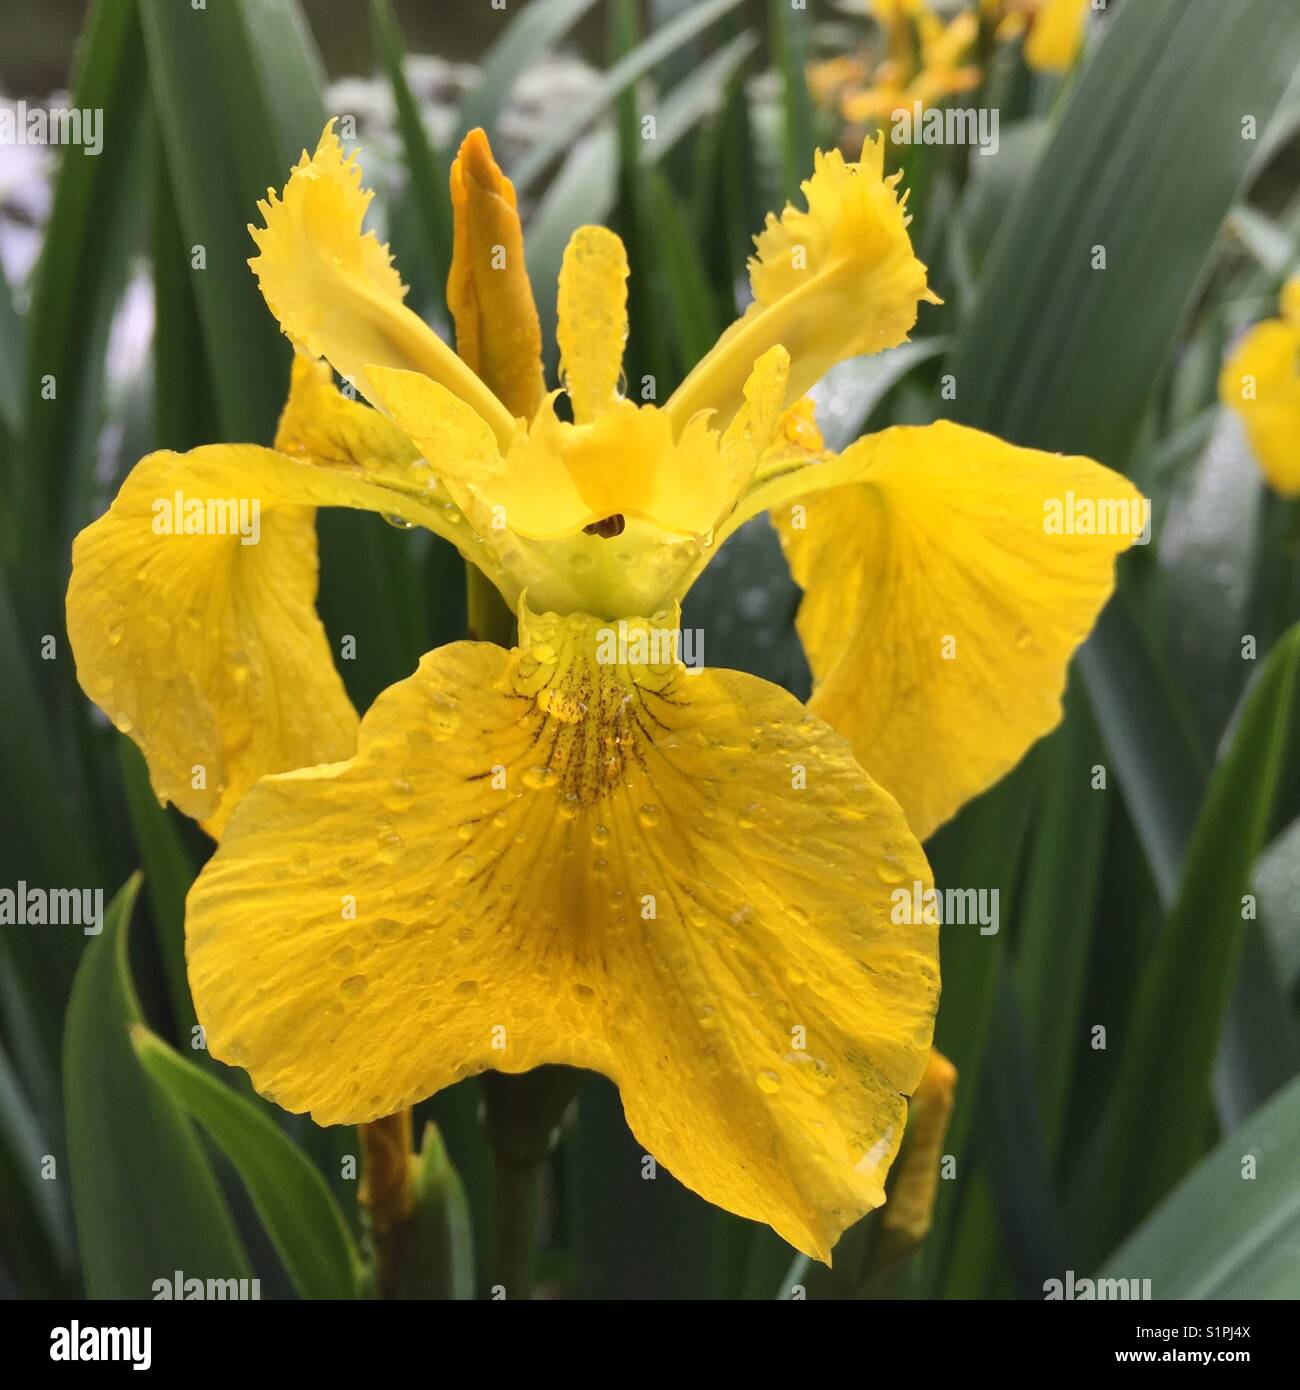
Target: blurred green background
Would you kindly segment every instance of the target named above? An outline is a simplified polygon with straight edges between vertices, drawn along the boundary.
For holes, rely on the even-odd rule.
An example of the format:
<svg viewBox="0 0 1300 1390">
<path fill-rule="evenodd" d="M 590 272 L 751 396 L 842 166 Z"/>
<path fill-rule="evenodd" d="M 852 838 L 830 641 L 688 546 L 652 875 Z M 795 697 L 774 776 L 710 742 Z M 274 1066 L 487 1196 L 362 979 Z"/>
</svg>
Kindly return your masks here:
<svg viewBox="0 0 1300 1390">
<path fill-rule="evenodd" d="M 885 1252 L 871 1218 L 844 1237 L 832 1272 L 810 1267 L 771 1233 L 706 1206 L 663 1173 L 648 1183 L 613 1087 L 588 1077 L 541 1177 L 538 1289 L 556 1297 L 1043 1297 L 1044 1280 L 1066 1273 L 1152 1279 L 1156 1296 L 1300 1297 L 1300 764 L 1296 757 L 1300 535 L 1295 504 L 1266 489 L 1239 421 L 1217 401 L 1220 363 L 1245 326 L 1276 315 L 1279 286 L 1300 269 L 1300 14 L 1289 0 L 1112 0 L 1070 73 L 1031 72 L 1018 39 L 983 29 L 971 56 L 980 84 L 959 102 L 1000 111 L 998 155 L 947 146 L 891 146 L 911 190 L 912 236 L 945 306 L 925 313 L 909 346 L 840 366 L 817 393 L 819 423 L 837 448 L 865 429 L 948 416 L 1029 445 L 1088 454 L 1132 476 L 1154 501 L 1155 536 L 1122 562 L 1120 591 L 1072 671 L 1065 724 L 927 846 L 940 884 L 997 888 L 1004 906 L 997 936 L 945 929 L 938 1043 L 961 1075 L 933 1225 L 920 1247 Z M 812 149 L 861 139 L 834 102 L 814 103 L 808 71 L 836 55 L 878 60 L 884 44 L 864 5 L 774 0 L 515 0 L 504 14 L 483 3 L 210 0 L 203 40 L 174 0 L 103 0 L 6 8 L 0 16 L 0 98 L 40 100 L 63 88 L 106 113 L 102 156 L 0 149 L 0 760 L 0 881 L 103 886 L 109 897 L 142 868 L 140 899 L 123 896 L 101 938 L 0 929 L 0 1289 L 10 1296 L 147 1295 L 152 1279 L 173 1269 L 244 1269 L 262 1279 L 263 1296 L 332 1295 L 366 1288 L 353 1133 L 282 1114 L 189 1044 L 193 1019 L 182 967 L 183 894 L 210 849 L 201 832 L 153 799 L 138 755 L 79 694 L 61 619 L 71 542 L 146 451 L 227 439 L 269 443 L 287 382 L 288 350 L 245 268 L 254 203 L 316 139 L 327 114 L 356 114 L 366 180 L 416 309 L 445 325 L 449 158 L 466 127 L 483 123 L 520 191 L 531 272 L 553 363 L 555 273 L 573 227 L 603 220 L 625 237 L 633 270 L 628 374 L 675 384 L 743 305 L 749 237 L 810 171 Z M 344 676 L 358 708 L 466 626 L 463 562 L 443 542 L 360 515 L 321 512 L 322 614 L 329 633 L 365 635 Z M 447 1146 L 426 1150 L 416 1296 L 468 1296 L 493 1284 L 491 1158 L 475 1079 L 418 1108 Z M 759 520 L 731 541 L 692 595 L 686 621 L 707 630 L 709 664 L 750 670 L 806 696 L 809 677 L 791 624 L 798 598 L 770 528 Z M 162 1042 L 133 1047 L 126 1028 L 144 1019 Z M 208 246 L 207 276 L 189 273 L 187 247 Z M 1084 248 L 1107 246 L 1107 272 L 1092 273 Z M 45 374 L 59 380 L 58 409 L 41 400 Z M 658 140 L 639 137 L 644 112 L 657 114 Z"/>
</svg>

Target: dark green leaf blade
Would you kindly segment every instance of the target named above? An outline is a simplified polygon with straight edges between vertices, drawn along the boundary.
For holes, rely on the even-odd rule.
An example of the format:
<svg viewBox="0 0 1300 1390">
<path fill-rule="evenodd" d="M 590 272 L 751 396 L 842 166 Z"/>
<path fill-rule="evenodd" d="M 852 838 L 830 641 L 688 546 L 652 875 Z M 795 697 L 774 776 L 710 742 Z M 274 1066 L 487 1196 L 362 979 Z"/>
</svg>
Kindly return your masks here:
<svg viewBox="0 0 1300 1390">
<path fill-rule="evenodd" d="M 154 1283 L 180 1269 L 187 1278 L 249 1278 L 248 1264 L 207 1158 L 184 1117 L 142 1071 L 132 1049 L 127 1030 L 142 1020 L 128 968 L 128 920 L 141 883 L 138 874 L 121 890 L 105 914 L 102 933 L 87 945 L 68 1008 L 64 1055 L 64 1082 L 73 1205 L 87 1292 L 91 1298 L 151 1299 Z"/>
<path fill-rule="evenodd" d="M 193 1065 L 141 1024 L 131 1029 L 132 1044 L 143 1067 L 175 1104 L 199 1122 L 236 1167 L 276 1248 L 300 1293 L 307 1298 L 346 1299 L 358 1296 L 361 1261 L 341 1212 L 318 1170 L 278 1128 L 249 1101 Z"/>
</svg>

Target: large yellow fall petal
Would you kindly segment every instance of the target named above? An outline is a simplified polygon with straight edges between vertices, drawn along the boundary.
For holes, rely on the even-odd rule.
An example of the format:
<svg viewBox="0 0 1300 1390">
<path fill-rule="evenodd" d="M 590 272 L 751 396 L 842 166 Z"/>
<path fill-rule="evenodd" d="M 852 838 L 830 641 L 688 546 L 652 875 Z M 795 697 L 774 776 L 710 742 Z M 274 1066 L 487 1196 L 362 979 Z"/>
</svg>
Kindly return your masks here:
<svg viewBox="0 0 1300 1390">
<path fill-rule="evenodd" d="M 942 422 L 923 428 L 899 427 L 862 439 L 839 457 L 785 477 L 754 494 L 768 499 L 796 581 L 805 589 L 796 624 L 815 678 L 810 708 L 848 737 L 863 767 L 902 803 L 914 832 L 922 839 L 1014 766 L 1031 744 L 1059 722 L 1067 665 L 1113 590 L 1115 558 L 1144 530 L 1145 504 L 1129 481 L 1089 460 L 1020 448 L 974 430 Z"/>
<path fill-rule="evenodd" d="M 859 163 L 848 163 L 839 151 L 815 153 L 815 174 L 801 186 L 808 204 L 806 212 L 788 204 L 780 219 L 770 214 L 764 231 L 754 240 L 758 251 L 749 264 L 754 303 L 697 365 L 664 407 L 679 427 L 699 410 L 716 410 L 715 425 L 724 426 L 741 406 L 744 385 L 755 363 L 773 344 L 783 345 L 792 359 L 786 404 L 803 395 L 836 361 L 880 350 L 902 343 L 915 323 L 920 301 L 938 302 L 926 286 L 926 269 L 913 253 L 904 205 L 895 192 L 900 175 L 884 176 L 884 133 L 864 144 Z"/>
<path fill-rule="evenodd" d="M 1289 318 L 1265 320 L 1249 329 L 1223 368 L 1220 377 L 1220 400 L 1242 417 L 1253 452 L 1270 485 L 1283 496 L 1300 495 L 1300 311 L 1284 302 Z"/>
<path fill-rule="evenodd" d="M 883 1199 L 882 1181 L 902 1136 L 905 1100 L 925 1070 L 938 984 L 934 926 L 895 922 L 895 888 L 929 884 L 929 869 L 896 804 L 863 774 L 843 741 L 788 694 L 751 676 L 710 670 L 690 676 L 663 651 L 637 651 L 677 615 L 617 630 L 590 619 L 523 616 L 523 652 L 461 642 L 427 656 L 414 676 L 383 693 L 364 719 L 355 760 L 265 780 L 246 797 L 188 899 L 189 975 L 210 1050 L 248 1070 L 260 1091 L 324 1124 L 369 1121 L 487 1067 L 514 1073 L 551 1061 L 600 1070 L 618 1083 L 633 1133 L 672 1173 L 711 1202 L 772 1225 L 796 1247 L 824 1259 L 841 1230 Z"/>
<path fill-rule="evenodd" d="M 1036 13 L 1025 47 L 1025 58 L 1030 67 L 1040 71 L 1063 72 L 1072 66 L 1082 46 L 1086 30 L 1089 0 L 1045 0 Z"/>
<path fill-rule="evenodd" d="M 451 170 L 450 185 L 454 219 L 453 255 L 447 287 L 447 301 L 455 323 L 458 353 L 515 417 L 533 418 L 544 396 L 540 324 L 526 268 L 524 246 L 514 187 L 495 162 L 485 132 L 477 128 L 466 135 Z"/>
<path fill-rule="evenodd" d="M 482 381 L 422 320 L 402 303 L 405 291 L 385 245 L 361 228 L 372 194 L 360 188 L 361 171 L 353 156 L 345 159 L 330 121 L 313 156 L 304 155 L 291 172 L 281 198 L 273 189 L 258 205 L 266 226 L 248 228 L 260 253 L 250 261 L 266 300 L 285 332 L 312 355 L 324 358 L 370 400 L 372 394 L 363 369 L 370 364 L 423 372 L 472 407 L 506 443 L 514 433 L 514 418 Z"/>
<path fill-rule="evenodd" d="M 588 226 L 576 229 L 566 248 L 559 277 L 557 310 L 561 376 L 572 402 L 574 422 L 584 425 L 617 399 L 628 332 L 627 291 L 628 264 L 624 244 L 616 234 L 602 227 Z"/>
</svg>

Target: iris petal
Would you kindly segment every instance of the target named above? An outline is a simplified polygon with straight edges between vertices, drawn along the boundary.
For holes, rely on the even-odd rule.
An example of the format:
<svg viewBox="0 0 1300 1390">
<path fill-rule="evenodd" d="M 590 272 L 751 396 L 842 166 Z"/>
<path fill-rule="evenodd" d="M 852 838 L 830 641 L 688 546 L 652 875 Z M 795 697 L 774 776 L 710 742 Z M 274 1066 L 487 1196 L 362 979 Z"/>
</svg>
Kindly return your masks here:
<svg viewBox="0 0 1300 1390">
<path fill-rule="evenodd" d="M 557 1061 L 602 1071 L 620 1086 L 632 1132 L 680 1180 L 714 1203 L 772 1225 L 798 1248 L 825 1259 L 839 1232 L 883 1199 L 883 1178 L 900 1143 L 907 1095 L 925 1072 L 937 991 L 936 928 L 900 919 L 896 890 L 929 887 L 929 869 L 897 806 L 861 772 L 843 741 L 784 691 L 731 671 L 690 674 L 650 644 L 676 614 L 616 632 L 592 619 L 524 616 L 521 652 L 462 642 L 426 656 L 416 674 L 383 694 L 365 718 L 352 761 L 264 780 L 244 801 L 189 899 L 188 958 L 197 1011 L 214 1055 L 247 1068 L 261 1091 L 325 1124 L 372 1120 L 486 1067 L 514 1073 Z"/>
</svg>

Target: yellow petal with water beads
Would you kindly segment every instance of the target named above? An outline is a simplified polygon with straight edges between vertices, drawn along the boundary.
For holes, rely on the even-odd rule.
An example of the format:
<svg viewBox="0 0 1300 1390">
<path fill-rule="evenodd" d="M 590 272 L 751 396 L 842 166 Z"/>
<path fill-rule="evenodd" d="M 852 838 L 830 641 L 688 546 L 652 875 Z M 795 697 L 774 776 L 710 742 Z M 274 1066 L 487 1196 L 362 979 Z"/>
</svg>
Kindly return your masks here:
<svg viewBox="0 0 1300 1390">
<path fill-rule="evenodd" d="M 627 283 L 629 268 L 624 245 L 616 234 L 602 227 L 589 226 L 576 229 L 566 248 L 559 277 L 557 342 L 560 348 L 560 374 L 572 403 L 574 422 L 585 425 L 618 398 L 624 352 L 628 334 Z"/>
<path fill-rule="evenodd" d="M 803 395 L 836 362 L 855 355 L 879 351 L 905 341 L 916 320 L 919 302 L 938 302 L 926 285 L 926 269 L 913 253 L 904 206 L 896 191 L 900 175 L 884 175 L 884 134 L 864 144 L 859 162 L 848 163 L 840 152 L 816 152 L 814 175 L 802 185 L 807 210 L 788 205 L 780 218 L 770 214 L 749 264 L 754 301 L 688 376 L 664 407 L 679 427 L 699 410 L 716 410 L 715 426 L 724 426 L 741 406 L 744 385 L 756 361 L 774 344 L 783 344 L 792 359 L 786 404 Z"/>
<path fill-rule="evenodd" d="M 523 613 L 521 651 L 460 642 L 425 657 L 417 673 L 381 695 L 365 718 L 354 760 L 262 781 L 244 800 L 190 896 L 187 947 L 195 1004 L 213 1055 L 248 1069 L 257 1087 L 290 1110 L 310 1109 L 321 1124 L 368 1122 L 487 1067 L 514 1073 L 553 1061 L 599 1070 L 618 1083 L 633 1134 L 670 1172 L 709 1201 L 772 1226 L 796 1247 L 825 1260 L 839 1233 L 883 1198 L 883 1180 L 902 1136 L 905 1100 L 925 1070 L 937 991 L 936 928 L 899 919 L 896 889 L 930 886 L 930 871 L 897 806 L 863 774 L 843 741 L 784 691 L 748 675 L 710 670 L 688 675 L 667 644 L 678 614 L 617 624 Z"/>
<path fill-rule="evenodd" d="M 767 499 L 797 583 L 805 590 L 796 624 L 815 679 L 810 708 L 848 737 L 864 767 L 901 802 L 916 834 L 923 840 L 969 799 L 1007 774 L 1033 742 L 1059 723 L 1067 666 L 1113 590 L 1115 558 L 1143 534 L 1147 505 L 1128 480 L 1087 459 L 1019 448 L 981 432 L 942 421 L 927 427 L 897 427 L 859 441 L 839 456 L 780 477 L 752 492 L 745 509 Z"/>
<path fill-rule="evenodd" d="M 285 333 L 314 356 L 323 358 L 370 399 L 364 368 L 371 364 L 422 372 L 471 406 L 506 444 L 515 430 L 513 417 L 480 379 L 421 319 L 403 304 L 404 289 L 385 245 L 361 229 L 372 195 L 360 187 L 361 172 L 353 156 L 345 158 L 330 121 L 312 157 L 304 153 L 280 196 L 273 190 L 258 204 L 265 226 L 248 228 L 260 253 L 250 261 L 265 298 Z"/>
</svg>

